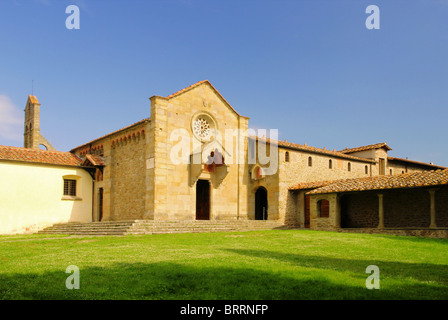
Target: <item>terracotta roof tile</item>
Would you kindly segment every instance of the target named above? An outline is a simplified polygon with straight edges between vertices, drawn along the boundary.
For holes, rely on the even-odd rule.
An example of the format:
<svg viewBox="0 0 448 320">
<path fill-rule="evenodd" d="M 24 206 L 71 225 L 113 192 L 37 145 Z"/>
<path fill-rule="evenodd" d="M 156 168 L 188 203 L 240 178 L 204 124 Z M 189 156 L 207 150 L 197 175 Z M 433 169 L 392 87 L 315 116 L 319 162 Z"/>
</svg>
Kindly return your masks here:
<svg viewBox="0 0 448 320">
<path fill-rule="evenodd" d="M 75 155 L 69 152 L 53 151 L 17 147 L 5 146 L 0 146 L 0 160 L 19 161 L 32 163 L 51 164 L 71 166 L 81 166 L 81 159 Z"/>
<path fill-rule="evenodd" d="M 409 188 L 430 186 L 447 185 L 448 183 L 448 169 L 444 170 L 435 170 L 422 172 L 418 172 L 388 176 L 379 176 L 363 178 L 358 178 L 339 180 L 333 183 L 314 190 L 307 193 L 308 194 L 334 193 L 343 192 L 350 192 L 372 190 L 380 190 L 402 188 Z"/>
<path fill-rule="evenodd" d="M 362 146 L 354 148 L 347 148 L 343 150 L 341 150 L 338 152 L 345 153 L 350 153 L 364 151 L 375 149 L 385 148 L 385 149 L 389 151 L 392 150 L 387 144 L 388 143 L 378 143 L 376 144 L 369 145 L 365 146 Z"/>
<path fill-rule="evenodd" d="M 87 160 L 94 166 L 105 166 L 104 160 L 100 156 L 91 154 L 87 154 L 86 157 Z M 84 165 L 85 161 L 85 159 L 83 162 Z"/>
<path fill-rule="evenodd" d="M 288 189 L 290 190 L 299 190 L 314 189 L 323 187 L 331 184 L 339 180 L 330 180 L 328 181 L 322 181 L 304 182 L 300 183 L 293 186 Z"/>
</svg>

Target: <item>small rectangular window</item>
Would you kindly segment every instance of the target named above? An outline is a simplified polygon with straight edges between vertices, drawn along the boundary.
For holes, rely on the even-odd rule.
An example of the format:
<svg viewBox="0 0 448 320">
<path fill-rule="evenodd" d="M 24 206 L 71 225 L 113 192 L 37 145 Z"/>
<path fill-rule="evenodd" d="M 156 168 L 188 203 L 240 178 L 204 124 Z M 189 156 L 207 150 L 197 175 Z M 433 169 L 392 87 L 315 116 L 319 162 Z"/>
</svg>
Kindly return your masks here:
<svg viewBox="0 0 448 320">
<path fill-rule="evenodd" d="M 67 196 L 76 196 L 76 180 L 70 179 L 64 179 L 64 195 Z"/>
</svg>

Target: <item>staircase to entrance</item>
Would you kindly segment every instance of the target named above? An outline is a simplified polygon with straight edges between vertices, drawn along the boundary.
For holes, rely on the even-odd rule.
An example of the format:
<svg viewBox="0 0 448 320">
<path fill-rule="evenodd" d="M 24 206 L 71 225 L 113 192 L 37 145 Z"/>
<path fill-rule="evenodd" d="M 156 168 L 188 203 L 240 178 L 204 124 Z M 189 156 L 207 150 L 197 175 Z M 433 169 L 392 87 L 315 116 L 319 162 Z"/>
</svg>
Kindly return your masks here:
<svg viewBox="0 0 448 320">
<path fill-rule="evenodd" d="M 78 223 L 74 222 L 55 224 L 37 232 L 40 234 L 58 234 L 81 235 L 127 235 L 131 234 L 135 235 L 154 234 L 187 233 L 212 232 L 249 231 L 261 230 L 284 229 L 289 229 L 284 224 L 277 221 L 265 220 L 185 220 L 173 221 L 151 220 L 133 220 L 129 221 L 120 221 L 98 222 Z"/>
</svg>

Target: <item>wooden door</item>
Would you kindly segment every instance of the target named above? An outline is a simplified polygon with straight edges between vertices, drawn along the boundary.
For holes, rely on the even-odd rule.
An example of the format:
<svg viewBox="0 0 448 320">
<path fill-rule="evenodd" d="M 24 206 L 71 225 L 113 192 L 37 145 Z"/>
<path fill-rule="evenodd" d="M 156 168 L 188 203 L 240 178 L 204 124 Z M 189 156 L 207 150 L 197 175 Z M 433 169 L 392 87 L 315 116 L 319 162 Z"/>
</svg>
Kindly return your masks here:
<svg viewBox="0 0 448 320">
<path fill-rule="evenodd" d="M 305 228 L 310 228 L 310 196 L 305 196 Z"/>
<path fill-rule="evenodd" d="M 209 220 L 210 218 L 210 185 L 209 181 L 205 180 L 198 180 L 196 186 L 196 219 L 199 220 Z"/>
<path fill-rule="evenodd" d="M 98 199 L 98 221 L 102 221 L 103 215 L 103 188 L 99 188 Z"/>
<path fill-rule="evenodd" d="M 329 201 L 327 200 L 322 200 L 320 203 L 321 208 L 320 209 L 320 217 L 324 218 L 322 217 L 328 218 L 329 216 Z"/>
</svg>

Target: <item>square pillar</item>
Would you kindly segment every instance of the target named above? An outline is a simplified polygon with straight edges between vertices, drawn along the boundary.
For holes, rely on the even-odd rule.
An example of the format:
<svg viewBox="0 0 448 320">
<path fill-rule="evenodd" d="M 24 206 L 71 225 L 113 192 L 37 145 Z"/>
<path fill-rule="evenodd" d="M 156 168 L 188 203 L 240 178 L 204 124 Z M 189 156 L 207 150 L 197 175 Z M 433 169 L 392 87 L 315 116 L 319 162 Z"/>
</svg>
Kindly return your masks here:
<svg viewBox="0 0 448 320">
<path fill-rule="evenodd" d="M 383 198 L 383 194 L 378 194 L 379 202 L 379 220 L 378 229 L 384 229 L 384 215 Z"/>
<path fill-rule="evenodd" d="M 334 227 L 336 228 L 340 228 L 341 226 L 341 195 L 339 194 L 337 194 L 335 204 L 336 204 L 335 213 Z"/>
<path fill-rule="evenodd" d="M 436 212 L 435 195 L 436 189 L 430 189 L 428 191 L 430 195 L 430 216 L 431 220 L 429 228 L 437 228 L 436 221 Z"/>
</svg>

